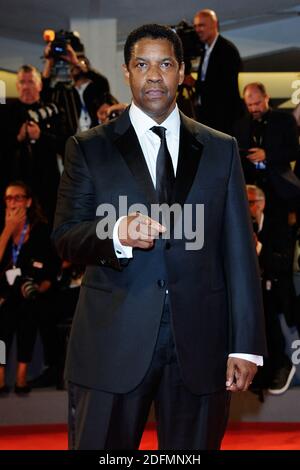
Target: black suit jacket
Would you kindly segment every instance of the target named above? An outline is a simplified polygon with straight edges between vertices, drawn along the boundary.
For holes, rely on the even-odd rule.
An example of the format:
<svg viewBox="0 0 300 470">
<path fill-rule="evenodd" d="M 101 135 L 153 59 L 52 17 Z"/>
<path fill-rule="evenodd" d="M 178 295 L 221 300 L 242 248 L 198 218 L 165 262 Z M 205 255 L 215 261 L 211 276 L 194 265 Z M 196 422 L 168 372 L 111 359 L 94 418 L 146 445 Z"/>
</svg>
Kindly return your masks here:
<svg viewBox="0 0 300 470">
<path fill-rule="evenodd" d="M 96 115 L 97 108 L 105 101 L 105 94 L 109 93 L 110 91 L 109 83 L 106 77 L 98 73 L 91 70 L 88 73 L 88 77 L 91 81 L 84 91 L 83 95 L 83 99 L 86 106 L 89 114 L 91 118 L 91 128 L 99 123 Z M 73 87 L 74 96 L 77 112 L 78 117 L 80 117 L 81 109 L 81 101 L 77 89 Z M 74 133 L 76 133 L 77 129 L 78 128 L 74 129 Z"/>
<path fill-rule="evenodd" d="M 238 82 L 238 75 L 242 68 L 242 62 L 238 51 L 234 44 L 227 40 L 223 36 L 219 35 L 210 56 L 206 74 L 205 81 L 201 82 L 201 77 L 202 59 L 200 63 L 196 85 L 196 95 L 200 95 L 201 99 L 201 105 L 199 109 L 199 121 L 205 124 L 221 131 L 231 133 L 233 124 L 241 115 L 242 107 L 239 91 Z"/>
<path fill-rule="evenodd" d="M 89 387 L 122 394 L 134 389 L 144 377 L 150 364 L 158 335 L 166 288 L 168 288 L 172 313 L 172 322 L 179 364 L 184 382 L 192 392 L 200 394 L 224 389 L 228 353 L 233 352 L 261 354 L 265 353 L 261 295 L 257 262 L 240 164 L 234 139 L 206 127 L 181 115 L 180 149 L 173 202 L 187 204 L 195 217 L 196 204 L 204 204 L 204 246 L 201 250 L 187 251 L 185 245 L 187 239 L 156 240 L 154 248 L 148 251 L 135 249 L 132 259 L 124 265 L 115 256 L 112 239 L 99 240 L 96 235 L 97 223 L 102 220 L 100 212 L 95 216 L 98 204 L 111 203 L 116 209 L 116 217 L 119 217 L 118 202 L 120 195 L 127 195 L 129 205 L 142 202 L 148 209 L 156 200 L 153 184 L 135 132 L 126 111 L 119 119 L 70 139 L 67 150 L 67 159 L 59 193 L 54 236 L 58 251 L 63 258 L 87 265 L 72 329 L 66 367 L 66 379 Z M 109 226 L 110 236 L 114 227 Z M 178 217 L 174 225 L 181 223 Z"/>
</svg>

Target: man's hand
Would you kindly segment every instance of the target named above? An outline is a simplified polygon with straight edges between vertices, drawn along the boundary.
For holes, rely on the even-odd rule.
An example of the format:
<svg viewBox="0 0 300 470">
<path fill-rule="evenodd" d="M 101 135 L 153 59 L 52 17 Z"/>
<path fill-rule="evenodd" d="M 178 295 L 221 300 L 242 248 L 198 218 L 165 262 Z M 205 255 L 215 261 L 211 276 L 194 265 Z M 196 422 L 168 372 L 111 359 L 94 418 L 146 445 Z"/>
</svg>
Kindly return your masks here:
<svg viewBox="0 0 300 470">
<path fill-rule="evenodd" d="M 67 54 L 66 55 L 62 55 L 61 57 L 72 65 L 76 66 L 82 69 L 83 73 L 87 71 L 87 67 L 84 61 L 79 60 L 77 56 L 75 51 L 70 44 L 67 44 L 66 47 Z"/>
<path fill-rule="evenodd" d="M 39 125 L 33 121 L 29 121 L 27 124 L 27 132 L 30 140 L 37 140 L 40 138 L 41 132 Z"/>
<path fill-rule="evenodd" d="M 129 246 L 134 248 L 149 249 L 153 247 L 155 239 L 159 236 L 160 233 L 164 233 L 167 229 L 156 221 L 147 216 L 143 215 L 139 213 L 133 213 L 124 218 L 119 225 L 118 234 L 119 239 L 122 245 Z"/>
<path fill-rule="evenodd" d="M 257 163 L 265 160 L 266 158 L 266 154 L 264 149 L 260 148 L 250 148 L 249 151 L 250 153 L 245 157 L 247 158 L 254 163 Z"/>
<path fill-rule="evenodd" d="M 51 42 L 49 42 L 46 46 L 44 50 L 44 55 L 45 59 L 44 66 L 42 74 L 43 78 L 49 78 L 51 75 L 52 68 L 54 64 L 54 60 L 53 57 L 49 57 L 51 48 Z"/>
<path fill-rule="evenodd" d="M 18 143 L 19 142 L 21 142 L 25 140 L 27 135 L 27 123 L 25 123 L 27 122 L 23 123 L 21 127 L 17 136 Z"/>
<path fill-rule="evenodd" d="M 37 123 L 33 121 L 29 121 L 22 124 L 22 125 L 17 136 L 18 143 L 19 142 L 23 142 L 26 138 L 28 136 L 30 140 L 37 140 L 40 138 L 41 132 L 40 128 Z"/>
<path fill-rule="evenodd" d="M 227 363 L 226 385 L 226 389 L 233 392 L 242 391 L 246 391 L 251 383 L 257 371 L 257 367 L 255 363 L 242 359 L 234 357 L 229 357 Z"/>
</svg>

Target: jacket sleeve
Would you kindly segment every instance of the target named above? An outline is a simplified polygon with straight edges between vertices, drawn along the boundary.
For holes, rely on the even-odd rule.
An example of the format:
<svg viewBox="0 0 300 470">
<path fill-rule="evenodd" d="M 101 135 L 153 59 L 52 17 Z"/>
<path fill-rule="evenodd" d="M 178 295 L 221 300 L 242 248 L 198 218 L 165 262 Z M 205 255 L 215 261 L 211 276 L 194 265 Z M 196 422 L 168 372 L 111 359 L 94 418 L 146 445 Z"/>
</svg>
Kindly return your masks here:
<svg viewBox="0 0 300 470">
<path fill-rule="evenodd" d="M 243 177 L 235 139 L 232 139 L 232 160 L 226 200 L 224 226 L 224 256 L 230 312 L 230 330 L 231 344 L 230 353 L 244 353 L 262 355 L 266 353 L 264 326 L 264 319 L 260 278 L 257 257 L 255 250 L 252 227 L 246 195 L 244 178 Z"/>
<path fill-rule="evenodd" d="M 54 226 L 52 237 L 61 258 L 77 264 L 107 266 L 117 269 L 121 269 L 117 258 L 114 251 L 112 236 L 113 228 L 108 227 L 106 237 L 98 237 L 96 231 L 101 218 L 96 216 L 96 211 L 95 192 L 92 178 L 83 152 L 76 137 L 71 137 L 67 143 L 65 168 L 62 177 L 59 189 L 57 207 Z"/>
</svg>

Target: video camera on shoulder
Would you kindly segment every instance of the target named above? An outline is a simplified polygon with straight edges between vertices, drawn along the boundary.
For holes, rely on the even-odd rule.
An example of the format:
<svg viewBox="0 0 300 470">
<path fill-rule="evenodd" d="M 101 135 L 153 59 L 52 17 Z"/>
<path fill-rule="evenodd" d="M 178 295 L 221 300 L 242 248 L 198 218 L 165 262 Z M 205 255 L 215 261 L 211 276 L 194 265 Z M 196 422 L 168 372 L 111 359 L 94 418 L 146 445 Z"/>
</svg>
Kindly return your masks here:
<svg viewBox="0 0 300 470">
<path fill-rule="evenodd" d="M 183 45 L 184 57 L 185 61 L 188 60 L 193 59 L 197 57 L 201 54 L 201 50 L 203 46 L 198 37 L 195 31 L 193 26 L 188 24 L 186 20 L 182 20 L 179 24 L 171 26 L 171 29 L 177 33 L 181 40 Z"/>
<path fill-rule="evenodd" d="M 45 30 L 43 34 L 44 40 L 48 43 L 50 43 L 50 50 L 47 58 L 52 58 L 55 60 L 61 60 L 62 56 L 66 56 L 68 53 L 67 49 L 67 45 L 71 45 L 76 53 L 84 53 L 84 47 L 80 40 L 79 33 L 75 32 L 60 30 L 56 32 L 52 30 Z"/>
</svg>

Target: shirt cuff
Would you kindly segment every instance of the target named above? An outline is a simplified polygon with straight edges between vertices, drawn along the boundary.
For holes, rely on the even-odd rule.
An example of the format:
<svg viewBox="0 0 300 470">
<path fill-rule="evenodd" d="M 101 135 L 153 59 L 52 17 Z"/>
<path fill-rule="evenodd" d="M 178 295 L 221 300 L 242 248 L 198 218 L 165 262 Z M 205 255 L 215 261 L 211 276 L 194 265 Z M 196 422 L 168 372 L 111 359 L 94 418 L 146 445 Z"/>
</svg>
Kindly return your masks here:
<svg viewBox="0 0 300 470">
<path fill-rule="evenodd" d="M 133 257 L 132 249 L 134 248 L 126 246 L 122 245 L 119 239 L 118 235 L 118 231 L 120 223 L 125 216 L 121 216 L 117 221 L 113 229 L 113 242 L 115 253 L 118 259 L 119 258 L 131 258 Z"/>
<path fill-rule="evenodd" d="M 246 360 L 254 363 L 258 366 L 263 366 L 263 356 L 249 354 L 239 353 L 232 353 L 228 355 L 230 356 L 228 357 L 234 357 Z"/>
</svg>

